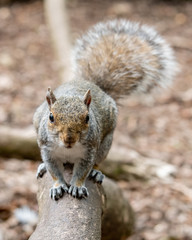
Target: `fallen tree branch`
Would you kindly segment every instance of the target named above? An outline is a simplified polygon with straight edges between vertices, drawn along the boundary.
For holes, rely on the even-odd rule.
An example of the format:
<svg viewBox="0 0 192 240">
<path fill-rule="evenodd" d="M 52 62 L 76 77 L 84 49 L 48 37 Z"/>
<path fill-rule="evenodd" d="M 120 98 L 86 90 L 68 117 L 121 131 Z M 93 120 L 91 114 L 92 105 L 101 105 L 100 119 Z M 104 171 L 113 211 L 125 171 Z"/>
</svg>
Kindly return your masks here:
<svg viewBox="0 0 192 240">
<path fill-rule="evenodd" d="M 117 184 L 107 178 L 104 180 L 103 187 L 94 183 L 91 181 L 87 180 L 86 185 L 88 188 L 90 194 L 88 198 L 79 200 L 74 198 L 67 194 L 57 202 L 53 201 L 49 196 L 49 189 L 52 185 L 52 180 L 48 172 L 43 178 L 38 181 L 39 189 L 37 197 L 39 206 L 39 221 L 36 229 L 30 238 L 30 240 L 75 240 L 83 239 L 86 240 L 100 240 L 102 234 L 102 240 L 107 240 L 111 239 L 116 240 L 124 240 L 133 232 L 134 226 L 134 216 L 131 208 L 127 201 L 124 198 L 122 193 Z M 71 172 L 65 171 L 64 174 L 68 181 L 71 177 Z"/>
<path fill-rule="evenodd" d="M 108 176 L 116 180 L 125 180 L 129 181 L 133 179 L 142 180 L 148 180 L 155 177 L 165 179 L 172 175 L 177 171 L 176 167 L 172 165 L 162 161 L 158 159 L 153 159 L 143 156 L 137 152 L 131 149 L 126 148 L 113 145 L 113 146 L 106 160 L 100 165 L 100 169 Z M 15 157 L 21 159 L 41 160 L 40 153 L 39 149 L 36 142 L 36 135 L 33 126 L 25 129 L 14 129 L 9 127 L 5 127 L 0 127 L 0 156 L 8 158 L 13 158 Z"/>
<path fill-rule="evenodd" d="M 6 126 L 1 126 L 0 129 L 0 156 L 3 157 L 10 158 L 29 159 L 40 160 L 40 152 L 38 147 L 37 144 L 35 131 L 33 127 L 29 127 L 24 129 L 14 128 L 13 128 Z"/>
</svg>

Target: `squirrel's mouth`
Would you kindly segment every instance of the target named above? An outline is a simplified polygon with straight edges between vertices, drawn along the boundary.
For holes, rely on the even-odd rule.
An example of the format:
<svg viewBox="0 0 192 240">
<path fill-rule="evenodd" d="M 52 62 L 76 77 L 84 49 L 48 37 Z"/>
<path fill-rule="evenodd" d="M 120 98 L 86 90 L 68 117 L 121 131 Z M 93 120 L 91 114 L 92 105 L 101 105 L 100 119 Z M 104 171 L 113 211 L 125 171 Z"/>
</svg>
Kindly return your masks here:
<svg viewBox="0 0 192 240">
<path fill-rule="evenodd" d="M 69 149 L 73 147 L 70 145 L 65 145 L 65 148 Z"/>
<path fill-rule="evenodd" d="M 68 149 L 72 148 L 75 144 L 75 142 L 65 142 L 64 145 L 64 147 Z"/>
</svg>

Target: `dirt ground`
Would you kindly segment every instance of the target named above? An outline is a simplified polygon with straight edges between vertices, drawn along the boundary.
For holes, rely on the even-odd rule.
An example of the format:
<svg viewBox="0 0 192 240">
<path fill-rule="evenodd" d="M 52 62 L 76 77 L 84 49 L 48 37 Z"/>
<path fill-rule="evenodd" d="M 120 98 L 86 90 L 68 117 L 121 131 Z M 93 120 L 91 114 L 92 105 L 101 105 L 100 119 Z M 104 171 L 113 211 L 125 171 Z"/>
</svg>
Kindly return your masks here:
<svg viewBox="0 0 192 240">
<path fill-rule="evenodd" d="M 153 96 L 131 97 L 124 101 L 119 114 L 118 124 L 114 138 L 115 144 L 138 153 L 146 158 L 159 160 L 175 166 L 176 172 L 168 179 L 156 178 L 146 182 L 135 180 L 128 182 L 122 180 L 118 182 L 135 211 L 137 220 L 135 234 L 129 239 L 134 240 L 182 240 L 192 239 L 192 132 L 192 40 L 192 1 L 178 1 L 148 0 L 123 1 L 69 0 L 67 6 L 69 17 L 71 36 L 72 42 L 90 26 L 99 21 L 114 18 L 125 18 L 154 26 L 172 45 L 181 70 L 171 88 Z M 54 89 L 59 85 L 58 72 L 58 64 L 55 60 L 52 49 L 48 30 L 45 23 L 43 6 L 42 1 L 15 2 L 9 6 L 0 7 L 0 96 L 1 101 L 0 108 L 0 124 L 15 127 L 26 127 L 32 124 L 32 116 L 37 106 L 44 100 L 46 90 L 49 85 Z M 38 208 L 36 198 L 37 184 L 35 178 L 35 173 L 38 163 L 28 160 L 22 161 L 18 159 L 5 159 L 1 158 L 0 167 L 0 240 L 27 240 L 35 226 Z M 21 211 L 25 212 L 25 220 L 20 215 Z"/>
</svg>

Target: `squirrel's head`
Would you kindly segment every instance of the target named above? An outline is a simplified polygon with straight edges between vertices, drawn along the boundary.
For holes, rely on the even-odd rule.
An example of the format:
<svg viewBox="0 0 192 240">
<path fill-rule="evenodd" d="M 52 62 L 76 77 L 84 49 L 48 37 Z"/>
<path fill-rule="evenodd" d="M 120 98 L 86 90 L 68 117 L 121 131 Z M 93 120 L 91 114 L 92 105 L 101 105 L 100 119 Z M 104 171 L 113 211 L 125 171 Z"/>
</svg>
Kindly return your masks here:
<svg viewBox="0 0 192 240">
<path fill-rule="evenodd" d="M 90 90 L 87 91 L 82 99 L 79 97 L 73 96 L 61 97 L 57 99 L 49 87 L 48 89 L 46 99 L 50 110 L 48 118 L 48 128 L 53 141 L 57 141 L 60 146 L 64 146 L 67 148 L 72 148 L 76 142 L 80 141 L 84 136 L 88 130 L 89 122 L 89 106 L 91 102 L 91 95 Z"/>
</svg>

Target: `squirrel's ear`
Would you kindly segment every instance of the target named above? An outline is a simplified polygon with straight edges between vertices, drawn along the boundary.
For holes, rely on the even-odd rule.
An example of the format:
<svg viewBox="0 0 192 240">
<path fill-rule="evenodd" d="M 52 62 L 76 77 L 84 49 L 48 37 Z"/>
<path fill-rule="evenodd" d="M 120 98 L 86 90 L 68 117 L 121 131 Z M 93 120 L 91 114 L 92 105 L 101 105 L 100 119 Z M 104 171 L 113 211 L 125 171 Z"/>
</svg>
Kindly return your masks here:
<svg viewBox="0 0 192 240">
<path fill-rule="evenodd" d="M 51 109 L 51 105 L 56 101 L 56 98 L 52 91 L 50 87 L 49 87 L 46 95 L 46 99 L 49 106 L 49 109 Z"/>
<path fill-rule="evenodd" d="M 91 102 L 91 93 L 90 89 L 85 93 L 84 98 L 84 103 L 87 105 L 88 109 Z"/>
</svg>

